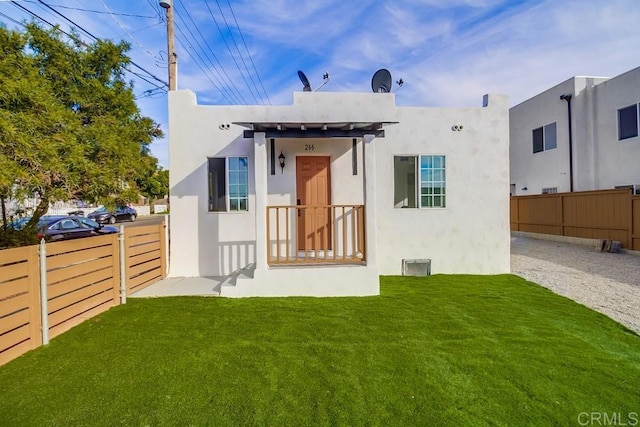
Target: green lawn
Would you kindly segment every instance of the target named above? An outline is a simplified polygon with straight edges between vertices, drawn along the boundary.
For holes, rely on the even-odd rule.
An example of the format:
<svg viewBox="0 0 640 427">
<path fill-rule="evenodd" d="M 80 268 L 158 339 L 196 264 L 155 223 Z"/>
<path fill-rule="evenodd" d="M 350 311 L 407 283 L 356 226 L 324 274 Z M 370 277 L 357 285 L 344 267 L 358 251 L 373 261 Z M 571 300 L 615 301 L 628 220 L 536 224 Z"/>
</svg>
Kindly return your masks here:
<svg viewBox="0 0 640 427">
<path fill-rule="evenodd" d="M 0 368 L 0 426 L 77 425 L 384 425 L 578 425 L 578 416 L 584 412 L 618 413 L 633 421 L 633 413 L 640 413 L 640 337 L 606 317 L 515 276 L 436 276 L 425 278 L 382 277 L 381 297 L 316 299 L 312 298 L 232 299 L 185 297 L 128 301 L 54 339 L 48 347 L 40 348 Z"/>
</svg>

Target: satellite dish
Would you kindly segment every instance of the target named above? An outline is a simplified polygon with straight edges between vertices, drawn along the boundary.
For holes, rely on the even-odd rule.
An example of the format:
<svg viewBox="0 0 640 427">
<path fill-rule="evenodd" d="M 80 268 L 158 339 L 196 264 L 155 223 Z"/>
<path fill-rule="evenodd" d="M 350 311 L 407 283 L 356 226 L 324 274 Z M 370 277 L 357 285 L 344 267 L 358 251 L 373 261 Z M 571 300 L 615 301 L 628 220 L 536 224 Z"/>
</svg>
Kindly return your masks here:
<svg viewBox="0 0 640 427">
<path fill-rule="evenodd" d="M 303 71 L 299 70 L 298 72 L 298 76 L 301 81 L 303 84 L 303 91 L 308 92 L 308 91 L 312 91 L 310 83 Z"/>
<path fill-rule="evenodd" d="M 371 83 L 373 92 L 376 93 L 387 93 L 391 92 L 392 84 L 392 80 L 391 73 L 386 69 L 380 69 L 373 75 Z"/>
</svg>

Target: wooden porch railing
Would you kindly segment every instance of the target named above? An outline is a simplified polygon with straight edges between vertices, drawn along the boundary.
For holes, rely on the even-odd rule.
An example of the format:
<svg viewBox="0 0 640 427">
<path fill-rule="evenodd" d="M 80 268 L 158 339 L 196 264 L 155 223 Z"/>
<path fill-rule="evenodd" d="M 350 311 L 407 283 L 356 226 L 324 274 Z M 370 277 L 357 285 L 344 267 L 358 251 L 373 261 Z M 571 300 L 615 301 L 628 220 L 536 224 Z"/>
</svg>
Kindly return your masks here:
<svg viewBox="0 0 640 427">
<path fill-rule="evenodd" d="M 269 265 L 298 264 L 364 264 L 366 260 L 364 205 L 321 205 L 317 206 L 299 205 L 297 206 L 267 206 L 267 256 Z"/>
</svg>

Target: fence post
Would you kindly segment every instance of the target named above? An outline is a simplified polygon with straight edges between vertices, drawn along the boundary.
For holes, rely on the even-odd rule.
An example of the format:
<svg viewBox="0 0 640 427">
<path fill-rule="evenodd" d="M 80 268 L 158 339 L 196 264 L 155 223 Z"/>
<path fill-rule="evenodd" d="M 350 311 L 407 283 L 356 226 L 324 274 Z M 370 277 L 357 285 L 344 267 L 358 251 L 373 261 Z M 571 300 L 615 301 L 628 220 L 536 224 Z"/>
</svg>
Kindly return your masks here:
<svg viewBox="0 0 640 427">
<path fill-rule="evenodd" d="M 630 190 L 628 195 L 627 210 L 629 214 L 628 229 L 627 237 L 628 243 L 626 248 L 630 250 L 638 250 L 634 248 L 634 236 L 636 232 L 633 227 L 634 225 L 634 191 Z"/>
<path fill-rule="evenodd" d="M 41 321 L 41 313 L 38 312 L 41 304 L 40 295 L 40 291 L 38 247 L 29 246 L 28 259 L 27 263 L 29 271 L 28 276 L 28 286 L 30 298 L 29 306 L 30 339 L 32 344 L 31 348 L 33 349 L 42 345 L 42 335 L 41 330 L 42 326 Z"/>
<path fill-rule="evenodd" d="M 169 267 L 170 263 L 169 256 L 170 251 L 169 250 L 170 243 L 169 238 L 169 226 L 170 226 L 169 222 L 170 220 L 169 215 L 165 215 L 163 223 L 164 241 L 164 261 L 165 259 L 164 266 L 164 277 L 167 277 L 169 272 Z"/>
<path fill-rule="evenodd" d="M 42 330 L 42 344 L 46 346 L 49 342 L 48 310 L 47 280 L 46 245 L 45 240 L 41 239 L 39 250 L 40 274 L 41 318 Z"/>
<path fill-rule="evenodd" d="M 565 195 L 563 194 L 561 195 L 560 196 L 560 226 L 561 236 L 565 236 L 565 228 L 564 201 Z"/>
<path fill-rule="evenodd" d="M 126 304 L 126 298 L 127 294 L 126 285 L 126 265 L 125 242 L 125 237 L 124 226 L 120 225 L 118 234 L 119 250 L 120 276 L 120 304 Z"/>
</svg>

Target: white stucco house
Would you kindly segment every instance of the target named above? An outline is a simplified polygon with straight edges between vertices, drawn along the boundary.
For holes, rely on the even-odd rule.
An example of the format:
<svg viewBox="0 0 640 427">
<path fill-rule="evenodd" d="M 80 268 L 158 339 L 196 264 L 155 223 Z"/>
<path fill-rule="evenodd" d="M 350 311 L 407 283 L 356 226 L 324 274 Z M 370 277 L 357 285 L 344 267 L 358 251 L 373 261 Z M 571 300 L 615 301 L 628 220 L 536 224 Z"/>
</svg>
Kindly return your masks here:
<svg viewBox="0 0 640 427">
<path fill-rule="evenodd" d="M 518 195 L 625 188 L 633 188 L 636 194 L 640 194 L 640 137 L 638 131 L 640 108 L 640 67 L 613 78 L 597 77 L 573 77 L 515 106 L 510 109 L 510 138 L 511 194 Z"/>
<path fill-rule="evenodd" d="M 291 106 L 220 106 L 198 105 L 195 94 L 187 89 L 169 93 L 170 189 L 170 277 L 225 276 L 241 273 L 234 286 L 222 286 L 221 296 L 323 296 L 378 295 L 380 275 L 402 274 L 403 260 L 431 259 L 431 273 L 462 273 L 489 274 L 510 272 L 508 113 L 507 97 L 500 95 L 485 95 L 483 108 L 429 108 L 397 107 L 394 93 L 357 93 L 295 92 Z"/>
</svg>

